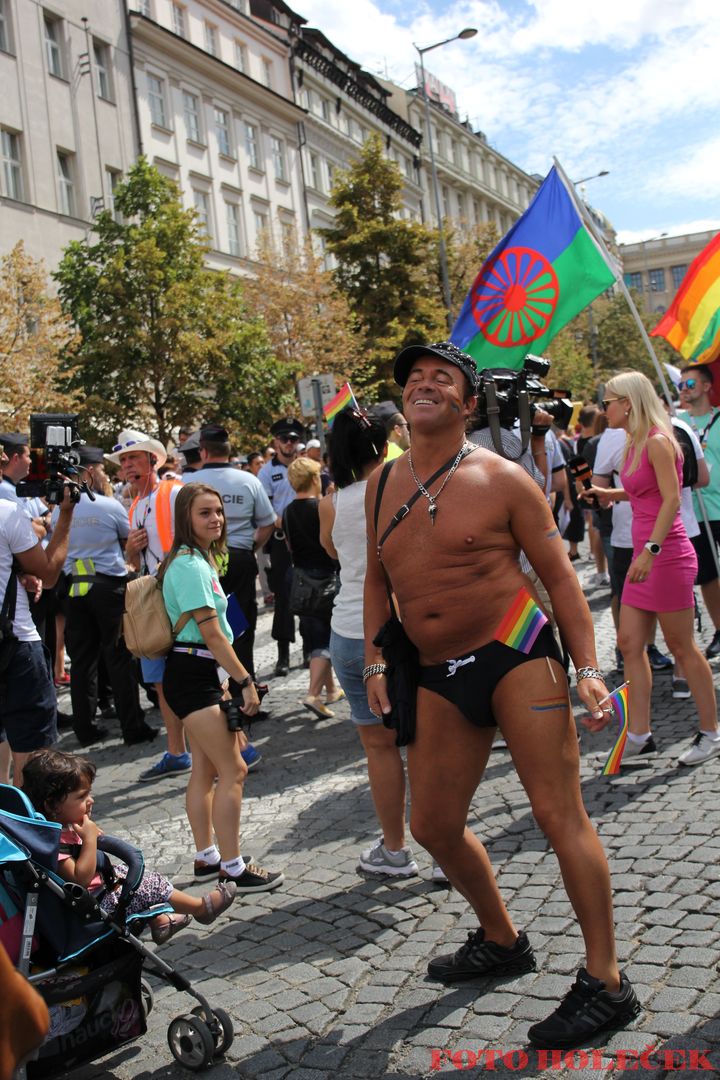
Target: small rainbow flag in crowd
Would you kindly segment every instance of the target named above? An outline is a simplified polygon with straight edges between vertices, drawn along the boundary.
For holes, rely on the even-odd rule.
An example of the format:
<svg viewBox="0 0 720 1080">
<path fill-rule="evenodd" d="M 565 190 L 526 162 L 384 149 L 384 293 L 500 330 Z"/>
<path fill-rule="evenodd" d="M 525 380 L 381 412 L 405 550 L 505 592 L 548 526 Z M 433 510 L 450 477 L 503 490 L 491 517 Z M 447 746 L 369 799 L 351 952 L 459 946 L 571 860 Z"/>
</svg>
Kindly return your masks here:
<svg viewBox="0 0 720 1080">
<path fill-rule="evenodd" d="M 325 420 L 330 427 L 335 417 L 335 416 L 349 405 L 354 405 L 357 409 L 357 403 L 349 383 L 347 381 L 337 393 L 323 408 L 323 413 Z"/>
<path fill-rule="evenodd" d="M 625 683 L 610 695 L 608 700 L 612 703 L 620 721 L 620 731 L 603 767 L 601 775 L 606 776 L 617 775 L 620 771 L 621 762 L 627 740 L 628 726 L 628 683 Z"/>
<path fill-rule="evenodd" d="M 716 360 L 720 354 L 720 232 L 692 262 L 668 310 L 650 335 L 663 337 L 690 363 L 706 364 Z"/>
<path fill-rule="evenodd" d="M 526 654 L 530 652 L 543 626 L 549 621 L 530 595 L 527 589 L 523 587 L 519 591 L 512 604 L 494 635 L 494 639 L 508 646 Z"/>
</svg>

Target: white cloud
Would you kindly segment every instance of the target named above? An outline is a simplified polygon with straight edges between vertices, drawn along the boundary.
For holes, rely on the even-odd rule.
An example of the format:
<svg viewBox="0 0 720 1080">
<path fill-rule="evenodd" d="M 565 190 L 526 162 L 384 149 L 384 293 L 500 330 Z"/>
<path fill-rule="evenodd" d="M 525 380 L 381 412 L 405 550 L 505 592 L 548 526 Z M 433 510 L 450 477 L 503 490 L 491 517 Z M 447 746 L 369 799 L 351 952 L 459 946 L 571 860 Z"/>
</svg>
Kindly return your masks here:
<svg viewBox="0 0 720 1080">
<path fill-rule="evenodd" d="M 646 185 L 646 190 L 656 196 L 692 195 L 695 199 L 711 199 L 720 200 L 720 136 L 716 136 L 705 142 L 685 149 L 679 160 L 673 159 L 661 170 L 653 173 Z"/>
<path fill-rule="evenodd" d="M 700 232 L 712 232 L 717 233 L 720 229 L 720 218 L 700 219 L 666 226 L 665 228 L 633 230 L 622 230 L 617 233 L 617 240 L 619 244 L 632 244 L 660 238 L 663 233 L 668 237 L 676 237 L 694 234 Z"/>
</svg>

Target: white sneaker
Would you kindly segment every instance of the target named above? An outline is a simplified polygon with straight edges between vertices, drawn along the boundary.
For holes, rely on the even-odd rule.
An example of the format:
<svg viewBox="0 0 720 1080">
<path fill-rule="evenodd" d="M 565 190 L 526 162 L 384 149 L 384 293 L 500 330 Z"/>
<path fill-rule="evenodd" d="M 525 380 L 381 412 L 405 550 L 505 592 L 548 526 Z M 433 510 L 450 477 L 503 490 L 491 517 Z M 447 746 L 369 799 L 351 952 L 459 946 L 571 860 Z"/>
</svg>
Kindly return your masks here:
<svg viewBox="0 0 720 1080">
<path fill-rule="evenodd" d="M 652 734 L 644 743 L 640 744 L 634 742 L 628 739 L 626 743 L 621 762 L 621 767 L 629 763 L 636 764 L 640 764 L 649 759 L 657 757 L 657 749 Z M 597 757 L 599 764 L 604 766 L 611 752 L 601 752 Z"/>
<path fill-rule="evenodd" d="M 357 871 L 372 874 L 405 877 L 417 876 L 419 872 L 410 847 L 404 847 L 398 852 L 389 852 L 383 844 L 384 837 L 380 837 L 372 846 L 362 851 L 357 867 Z"/>
<path fill-rule="evenodd" d="M 703 762 L 719 754 L 720 754 L 720 739 L 715 740 L 705 736 L 703 732 L 698 732 L 695 737 L 690 747 L 679 756 L 678 763 L 685 766 L 695 765 Z"/>
<path fill-rule="evenodd" d="M 441 887 L 449 887 L 450 883 L 441 866 L 433 859 L 431 879 L 433 883 Z"/>
</svg>

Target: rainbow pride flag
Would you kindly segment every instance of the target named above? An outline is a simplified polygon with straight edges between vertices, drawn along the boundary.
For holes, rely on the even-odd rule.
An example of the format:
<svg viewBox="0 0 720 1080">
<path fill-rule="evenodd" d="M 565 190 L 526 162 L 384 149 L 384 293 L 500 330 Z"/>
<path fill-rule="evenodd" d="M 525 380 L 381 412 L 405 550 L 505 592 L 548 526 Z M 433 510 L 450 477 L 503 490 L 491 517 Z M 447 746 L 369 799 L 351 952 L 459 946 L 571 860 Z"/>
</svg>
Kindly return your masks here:
<svg viewBox="0 0 720 1080">
<path fill-rule="evenodd" d="M 712 362 L 720 356 L 720 232 L 692 262 L 670 307 L 657 326 L 651 331 L 651 335 L 664 337 L 689 363 L 703 364 Z"/>
<path fill-rule="evenodd" d="M 349 383 L 347 381 L 337 393 L 323 408 L 323 414 L 326 422 L 331 426 L 335 416 L 349 405 L 357 407 L 357 403 L 352 391 Z"/>
<path fill-rule="evenodd" d="M 609 699 L 613 706 L 620 721 L 620 731 L 602 770 L 601 775 L 606 776 L 617 775 L 620 771 L 621 762 L 627 740 L 629 711 L 628 706 L 628 686 L 624 685 L 612 694 Z"/>
<path fill-rule="evenodd" d="M 518 593 L 494 635 L 494 639 L 508 646 L 526 654 L 530 652 L 543 626 L 548 622 L 547 618 L 527 591 L 523 586 Z"/>
</svg>

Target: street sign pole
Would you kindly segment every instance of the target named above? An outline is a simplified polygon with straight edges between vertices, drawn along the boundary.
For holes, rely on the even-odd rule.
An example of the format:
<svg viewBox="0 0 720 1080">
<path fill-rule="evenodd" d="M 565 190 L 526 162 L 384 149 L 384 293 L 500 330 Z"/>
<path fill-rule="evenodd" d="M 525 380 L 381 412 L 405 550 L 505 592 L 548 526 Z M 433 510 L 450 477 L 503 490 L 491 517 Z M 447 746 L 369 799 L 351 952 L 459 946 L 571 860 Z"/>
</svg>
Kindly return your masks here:
<svg viewBox="0 0 720 1080">
<path fill-rule="evenodd" d="M 323 421 L 323 406 L 321 384 L 319 378 L 312 378 L 312 386 L 314 402 L 317 432 L 317 436 L 321 445 L 321 451 L 324 457 L 326 448 Z"/>
</svg>

